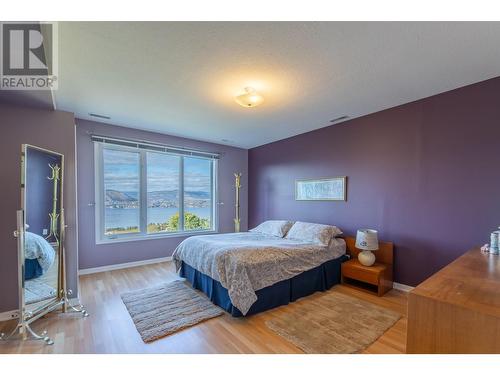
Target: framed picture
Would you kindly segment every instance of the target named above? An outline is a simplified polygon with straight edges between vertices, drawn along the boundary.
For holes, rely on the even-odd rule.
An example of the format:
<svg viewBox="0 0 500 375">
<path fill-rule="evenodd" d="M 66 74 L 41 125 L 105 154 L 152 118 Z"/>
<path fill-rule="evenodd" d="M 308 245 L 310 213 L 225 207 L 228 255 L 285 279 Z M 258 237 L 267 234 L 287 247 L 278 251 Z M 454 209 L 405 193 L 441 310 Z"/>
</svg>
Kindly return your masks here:
<svg viewBox="0 0 500 375">
<path fill-rule="evenodd" d="M 317 179 L 308 179 L 296 180 L 295 185 L 295 200 L 316 201 L 346 201 L 346 183 L 347 179 L 346 175 L 341 177 L 337 177 Z"/>
</svg>

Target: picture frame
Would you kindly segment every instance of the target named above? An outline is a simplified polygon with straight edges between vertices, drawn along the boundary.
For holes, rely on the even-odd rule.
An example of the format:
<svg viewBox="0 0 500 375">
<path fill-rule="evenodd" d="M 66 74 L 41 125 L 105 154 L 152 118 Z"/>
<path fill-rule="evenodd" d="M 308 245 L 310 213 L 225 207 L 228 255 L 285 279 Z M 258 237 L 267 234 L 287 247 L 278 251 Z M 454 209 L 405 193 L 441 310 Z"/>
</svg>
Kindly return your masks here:
<svg viewBox="0 0 500 375">
<path fill-rule="evenodd" d="M 341 176 L 337 177 L 324 178 L 310 179 L 297 179 L 295 182 L 295 200 L 300 201 L 346 201 L 347 180 L 347 176 Z"/>
</svg>

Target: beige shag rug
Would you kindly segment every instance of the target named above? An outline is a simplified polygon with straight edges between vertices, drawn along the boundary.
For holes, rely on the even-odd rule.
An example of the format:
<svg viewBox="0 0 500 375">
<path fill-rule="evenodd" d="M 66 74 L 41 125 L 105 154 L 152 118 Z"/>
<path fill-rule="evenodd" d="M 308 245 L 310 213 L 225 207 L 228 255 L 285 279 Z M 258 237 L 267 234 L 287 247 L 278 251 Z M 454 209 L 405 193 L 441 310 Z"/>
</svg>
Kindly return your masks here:
<svg viewBox="0 0 500 375">
<path fill-rule="evenodd" d="M 339 354 L 356 353 L 365 349 L 398 321 L 401 316 L 394 312 L 356 298 L 345 295 L 335 291 L 331 291 L 318 299 L 296 306 L 289 312 L 278 312 L 273 319 L 266 321 L 266 325 L 274 331 L 307 353 L 318 354 L 334 353 Z"/>
<path fill-rule="evenodd" d="M 171 282 L 145 289 L 124 293 L 121 297 L 131 316 L 134 323 L 144 342 L 150 342 L 168 335 L 182 329 L 196 324 L 202 321 L 221 315 L 224 311 L 212 303 L 206 296 L 201 293 L 196 291 L 182 280 L 176 280 Z"/>
</svg>

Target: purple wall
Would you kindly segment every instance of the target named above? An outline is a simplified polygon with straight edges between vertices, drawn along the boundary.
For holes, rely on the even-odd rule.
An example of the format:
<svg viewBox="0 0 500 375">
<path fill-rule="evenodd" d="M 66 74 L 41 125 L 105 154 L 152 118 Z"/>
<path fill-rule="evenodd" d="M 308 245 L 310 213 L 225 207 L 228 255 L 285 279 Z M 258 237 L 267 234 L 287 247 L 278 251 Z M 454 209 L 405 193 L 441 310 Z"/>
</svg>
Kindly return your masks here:
<svg viewBox="0 0 500 375">
<path fill-rule="evenodd" d="M 89 133 L 124 138 L 144 140 L 178 146 L 198 149 L 211 152 L 220 152 L 224 154 L 219 162 L 219 175 L 218 180 L 219 200 L 225 203 L 219 206 L 219 226 L 220 232 L 230 232 L 234 230 L 233 218 L 234 214 L 234 172 L 242 172 L 241 210 L 242 224 L 242 230 L 247 230 L 247 179 L 248 151 L 242 149 L 149 132 L 89 121 L 77 119 L 78 194 L 79 232 L 79 268 L 83 269 L 170 256 L 175 248 L 186 236 L 97 245 L 95 239 L 95 209 L 88 204 L 94 202 L 94 149 Z"/>
<path fill-rule="evenodd" d="M 72 113 L 27 108 L 8 105 L 0 105 L 0 126 L 2 133 L 0 140 L 0 153 L 2 164 L 0 171 L 0 178 L 2 182 L 0 206 L 0 311 L 8 311 L 17 309 L 18 305 L 17 290 L 17 243 L 12 233 L 16 228 L 16 211 L 21 207 L 20 176 L 21 144 L 26 143 L 55 151 L 65 155 L 64 198 L 64 203 L 67 228 L 65 245 L 66 249 L 68 287 L 77 293 L 77 263 L 78 255 L 76 208 L 75 163 L 75 134 L 74 117 Z"/>
<path fill-rule="evenodd" d="M 374 228 L 380 230 L 380 239 L 395 242 L 395 281 L 410 285 L 417 284 L 472 247 L 488 242 L 490 232 L 500 225 L 500 77 L 435 96 L 249 150 L 249 225 L 253 226 L 266 219 L 287 219 L 336 224 L 351 236 L 359 228 Z M 347 202 L 302 202 L 294 200 L 294 179 L 348 175 Z"/>
</svg>

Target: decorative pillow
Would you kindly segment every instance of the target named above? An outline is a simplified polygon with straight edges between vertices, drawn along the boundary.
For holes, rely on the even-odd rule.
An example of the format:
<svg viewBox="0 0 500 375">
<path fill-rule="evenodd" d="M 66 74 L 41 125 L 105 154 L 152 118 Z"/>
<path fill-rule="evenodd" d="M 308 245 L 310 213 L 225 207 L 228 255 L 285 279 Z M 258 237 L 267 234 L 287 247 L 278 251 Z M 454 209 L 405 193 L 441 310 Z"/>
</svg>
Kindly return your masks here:
<svg viewBox="0 0 500 375">
<path fill-rule="evenodd" d="M 287 233 L 292 226 L 293 226 L 294 222 L 281 220 L 269 220 L 262 223 L 255 228 L 250 230 L 252 232 L 256 232 L 275 236 L 283 238 Z"/>
<path fill-rule="evenodd" d="M 297 221 L 291 228 L 287 233 L 286 238 L 319 244 L 327 246 L 329 245 L 331 239 L 343 233 L 335 226 L 303 222 Z"/>
</svg>

